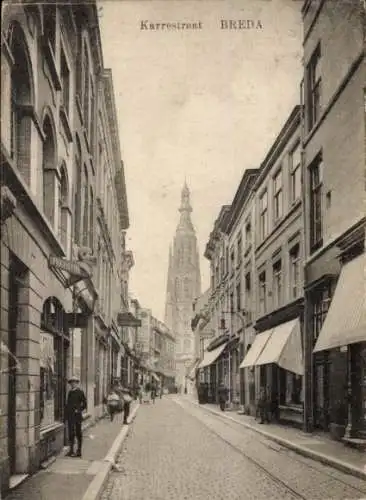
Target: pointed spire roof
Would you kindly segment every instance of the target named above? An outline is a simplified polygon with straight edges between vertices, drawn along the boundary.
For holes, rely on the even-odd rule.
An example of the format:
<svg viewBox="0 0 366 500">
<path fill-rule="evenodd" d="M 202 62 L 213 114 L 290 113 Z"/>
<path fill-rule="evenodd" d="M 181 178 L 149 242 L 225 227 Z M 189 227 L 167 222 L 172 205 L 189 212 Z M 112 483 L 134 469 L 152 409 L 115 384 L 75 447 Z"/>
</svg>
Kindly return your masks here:
<svg viewBox="0 0 366 500">
<path fill-rule="evenodd" d="M 192 212 L 192 208 L 190 204 L 190 191 L 187 184 L 186 179 L 181 193 L 181 205 L 179 209 L 180 212 Z"/>
</svg>

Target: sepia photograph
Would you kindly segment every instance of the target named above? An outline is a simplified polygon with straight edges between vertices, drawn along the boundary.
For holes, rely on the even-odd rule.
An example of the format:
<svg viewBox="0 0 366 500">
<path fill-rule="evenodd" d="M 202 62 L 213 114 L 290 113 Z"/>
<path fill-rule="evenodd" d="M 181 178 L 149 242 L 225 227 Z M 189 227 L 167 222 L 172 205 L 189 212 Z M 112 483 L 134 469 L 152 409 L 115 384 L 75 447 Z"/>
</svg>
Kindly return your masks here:
<svg viewBox="0 0 366 500">
<path fill-rule="evenodd" d="M 1 266 L 0 337 L 0 500 L 366 500 L 366 1 L 357 0 L 4 0 L 1 9 L 1 198 L 0 221 Z"/>
</svg>

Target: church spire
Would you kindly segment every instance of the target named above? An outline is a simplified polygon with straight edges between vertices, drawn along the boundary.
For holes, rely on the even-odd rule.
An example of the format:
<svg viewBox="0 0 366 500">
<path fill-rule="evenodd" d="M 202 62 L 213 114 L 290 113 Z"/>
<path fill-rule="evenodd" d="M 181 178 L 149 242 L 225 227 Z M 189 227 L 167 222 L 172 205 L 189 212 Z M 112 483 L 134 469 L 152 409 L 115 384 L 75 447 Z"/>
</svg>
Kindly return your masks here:
<svg viewBox="0 0 366 500">
<path fill-rule="evenodd" d="M 183 231 L 191 233 L 194 229 L 191 219 L 190 215 L 192 211 L 192 207 L 190 201 L 190 192 L 188 187 L 186 181 L 185 182 L 181 194 L 181 204 L 179 210 L 180 214 L 180 220 L 177 229 L 179 231 Z"/>
<path fill-rule="evenodd" d="M 192 208 L 190 204 L 190 193 L 186 180 L 185 180 L 183 188 L 181 194 L 181 205 L 179 209 L 179 212 L 188 212 L 188 213 L 192 212 Z"/>
</svg>

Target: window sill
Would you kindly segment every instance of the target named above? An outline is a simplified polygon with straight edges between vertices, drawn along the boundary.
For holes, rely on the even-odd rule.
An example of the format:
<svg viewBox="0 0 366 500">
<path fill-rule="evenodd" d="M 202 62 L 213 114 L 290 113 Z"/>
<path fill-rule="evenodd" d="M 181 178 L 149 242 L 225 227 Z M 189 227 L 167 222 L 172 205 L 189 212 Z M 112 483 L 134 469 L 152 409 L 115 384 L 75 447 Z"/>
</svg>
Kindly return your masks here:
<svg viewBox="0 0 366 500">
<path fill-rule="evenodd" d="M 50 424 L 46 426 L 40 430 L 40 439 L 42 440 L 47 438 L 50 433 L 56 432 L 64 428 L 64 424 L 61 422 L 55 422 L 52 424 Z"/>
<path fill-rule="evenodd" d="M 301 414 L 303 413 L 303 409 L 302 404 L 288 403 L 284 404 L 280 404 L 279 407 L 280 410 L 291 412 Z"/>
</svg>

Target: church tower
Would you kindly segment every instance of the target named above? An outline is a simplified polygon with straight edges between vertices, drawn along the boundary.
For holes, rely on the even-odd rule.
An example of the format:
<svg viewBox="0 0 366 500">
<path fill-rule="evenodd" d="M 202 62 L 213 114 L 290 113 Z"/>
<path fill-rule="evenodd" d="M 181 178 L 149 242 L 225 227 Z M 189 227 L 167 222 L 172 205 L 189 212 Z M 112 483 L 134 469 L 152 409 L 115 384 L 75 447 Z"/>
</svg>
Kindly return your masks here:
<svg viewBox="0 0 366 500">
<path fill-rule="evenodd" d="M 186 385 L 186 370 L 194 360 L 194 337 L 191 327 L 193 301 L 201 295 L 201 280 L 197 240 L 195 230 L 191 220 L 192 207 L 190 201 L 190 192 L 185 181 L 181 194 L 180 219 L 176 231 L 172 248 L 170 246 L 165 313 L 165 323 L 176 336 L 176 384 L 184 389 Z"/>
</svg>

